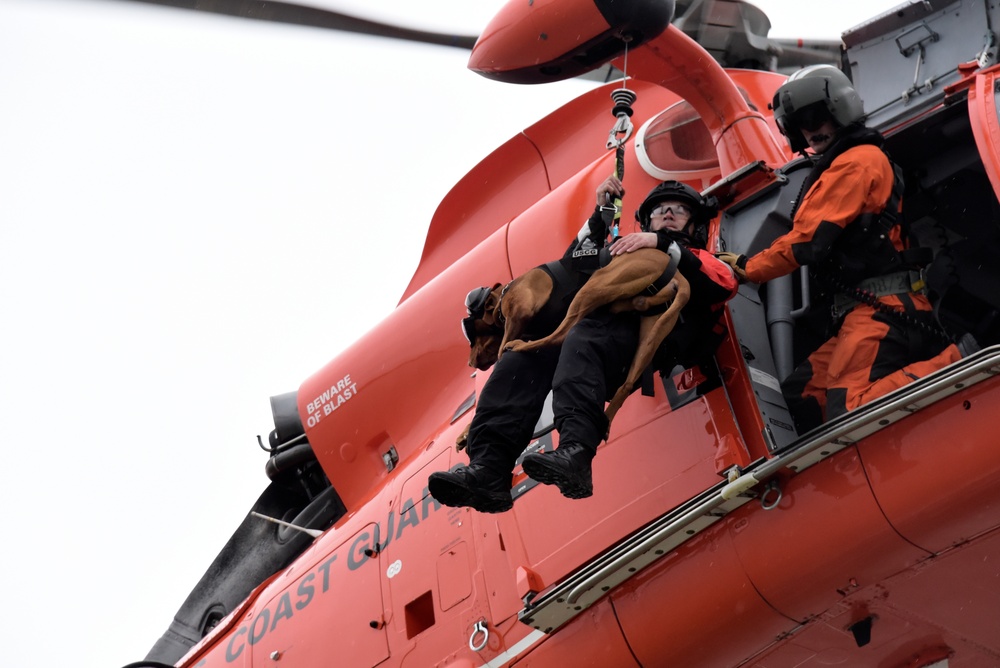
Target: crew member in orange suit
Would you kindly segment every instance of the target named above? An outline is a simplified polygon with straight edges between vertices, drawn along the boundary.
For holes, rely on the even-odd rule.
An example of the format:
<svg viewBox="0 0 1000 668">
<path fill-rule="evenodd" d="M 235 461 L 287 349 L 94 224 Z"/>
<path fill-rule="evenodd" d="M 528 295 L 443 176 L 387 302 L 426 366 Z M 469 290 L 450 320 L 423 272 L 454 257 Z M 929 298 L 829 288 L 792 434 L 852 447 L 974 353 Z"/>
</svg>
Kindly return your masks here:
<svg viewBox="0 0 1000 668">
<path fill-rule="evenodd" d="M 718 257 L 733 266 L 740 278 L 759 284 L 790 273 L 805 264 L 835 292 L 834 309 L 839 322 L 839 329 L 781 384 L 800 433 L 826 420 L 832 419 L 960 359 L 979 347 L 969 334 L 957 344 L 948 344 L 934 319 L 931 305 L 920 289 L 919 276 L 905 261 L 899 214 L 902 180 L 882 148 L 883 136 L 862 124 L 863 103 L 847 76 L 834 66 L 811 66 L 792 75 L 776 92 L 772 105 L 776 121 L 794 151 L 805 154 L 807 147 L 818 157 L 800 192 L 804 194 L 793 210 L 793 229 L 773 241 L 770 247 L 751 257 L 721 252 Z"/>
</svg>

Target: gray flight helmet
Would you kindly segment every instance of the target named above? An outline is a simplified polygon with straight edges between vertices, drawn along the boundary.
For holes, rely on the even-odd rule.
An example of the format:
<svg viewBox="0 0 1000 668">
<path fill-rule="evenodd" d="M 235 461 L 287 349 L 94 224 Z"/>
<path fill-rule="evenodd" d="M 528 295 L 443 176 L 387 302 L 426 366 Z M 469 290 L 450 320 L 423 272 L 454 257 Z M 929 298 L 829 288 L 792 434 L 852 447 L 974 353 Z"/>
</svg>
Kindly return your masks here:
<svg viewBox="0 0 1000 668">
<path fill-rule="evenodd" d="M 789 142 L 793 152 L 802 152 L 807 146 L 801 131 L 807 116 L 814 116 L 818 112 L 829 114 L 839 127 L 845 127 L 862 120 L 864 116 L 863 103 L 849 78 L 839 69 L 830 65 L 813 65 L 793 73 L 776 92 L 771 105 L 776 123 Z"/>
</svg>

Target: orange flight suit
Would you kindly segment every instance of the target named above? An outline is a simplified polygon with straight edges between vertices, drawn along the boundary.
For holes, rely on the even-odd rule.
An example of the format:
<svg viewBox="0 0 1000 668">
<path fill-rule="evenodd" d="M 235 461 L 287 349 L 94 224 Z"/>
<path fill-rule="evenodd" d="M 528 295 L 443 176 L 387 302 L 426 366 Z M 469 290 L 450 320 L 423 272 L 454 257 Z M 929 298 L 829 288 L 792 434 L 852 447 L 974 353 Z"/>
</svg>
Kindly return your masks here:
<svg viewBox="0 0 1000 668">
<path fill-rule="evenodd" d="M 941 350 L 943 343 L 921 328 L 905 324 L 897 317 L 881 313 L 868 304 L 860 303 L 848 312 L 835 335 L 809 356 L 808 360 L 783 382 L 790 409 L 798 400 L 811 407 L 814 418 L 807 426 L 815 426 L 816 419 L 829 420 L 960 359 L 961 355 L 956 345 L 951 344 Z M 745 270 L 749 280 L 759 283 L 787 274 L 807 263 L 815 269 L 834 250 L 845 229 L 864 214 L 883 212 L 892 193 L 894 178 L 891 162 L 877 145 L 861 144 L 849 148 L 837 156 L 807 191 L 794 216 L 793 229 L 775 240 L 770 247 L 747 260 Z M 924 294 L 911 292 L 878 297 L 878 301 L 895 310 L 907 313 L 910 318 L 934 326 L 932 307 Z M 890 231 L 890 238 L 898 251 L 903 248 L 898 224 Z"/>
</svg>

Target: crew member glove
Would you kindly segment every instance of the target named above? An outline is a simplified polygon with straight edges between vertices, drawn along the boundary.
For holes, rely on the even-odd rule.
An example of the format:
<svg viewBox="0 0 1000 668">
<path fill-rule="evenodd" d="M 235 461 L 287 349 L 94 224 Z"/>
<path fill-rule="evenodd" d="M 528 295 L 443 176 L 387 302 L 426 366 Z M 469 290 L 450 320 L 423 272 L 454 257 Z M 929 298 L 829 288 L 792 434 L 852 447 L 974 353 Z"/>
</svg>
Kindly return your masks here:
<svg viewBox="0 0 1000 668">
<path fill-rule="evenodd" d="M 730 252 L 721 252 L 715 254 L 717 258 L 731 267 L 740 283 L 746 283 L 748 279 L 745 268 L 748 259 L 746 255 L 732 253 Z"/>
</svg>

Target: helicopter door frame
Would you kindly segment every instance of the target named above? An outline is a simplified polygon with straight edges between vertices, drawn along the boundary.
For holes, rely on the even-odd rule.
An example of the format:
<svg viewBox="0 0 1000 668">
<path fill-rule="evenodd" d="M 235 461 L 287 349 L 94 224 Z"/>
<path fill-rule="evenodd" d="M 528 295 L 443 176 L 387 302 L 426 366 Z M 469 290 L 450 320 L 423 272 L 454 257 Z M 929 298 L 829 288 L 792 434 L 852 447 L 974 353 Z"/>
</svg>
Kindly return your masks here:
<svg viewBox="0 0 1000 668">
<path fill-rule="evenodd" d="M 732 325 L 730 334 L 738 346 L 761 418 L 768 449 L 772 453 L 797 440 L 799 436 L 781 390 L 781 383 L 793 369 L 808 346 L 798 343 L 809 315 L 817 306 L 809 304 L 808 275 L 793 274 L 759 285 L 744 283 L 727 306 Z M 812 163 L 808 158 L 797 158 L 776 172 L 777 179 L 771 184 L 725 210 L 720 216 L 719 231 L 720 250 L 751 256 L 767 248 L 773 240 L 791 229 L 791 213 Z"/>
<path fill-rule="evenodd" d="M 997 97 L 996 88 L 1000 79 L 1000 66 L 996 66 L 977 74 L 968 93 L 968 110 L 975 141 L 994 192 L 1000 198 L 1000 98 Z"/>
</svg>

